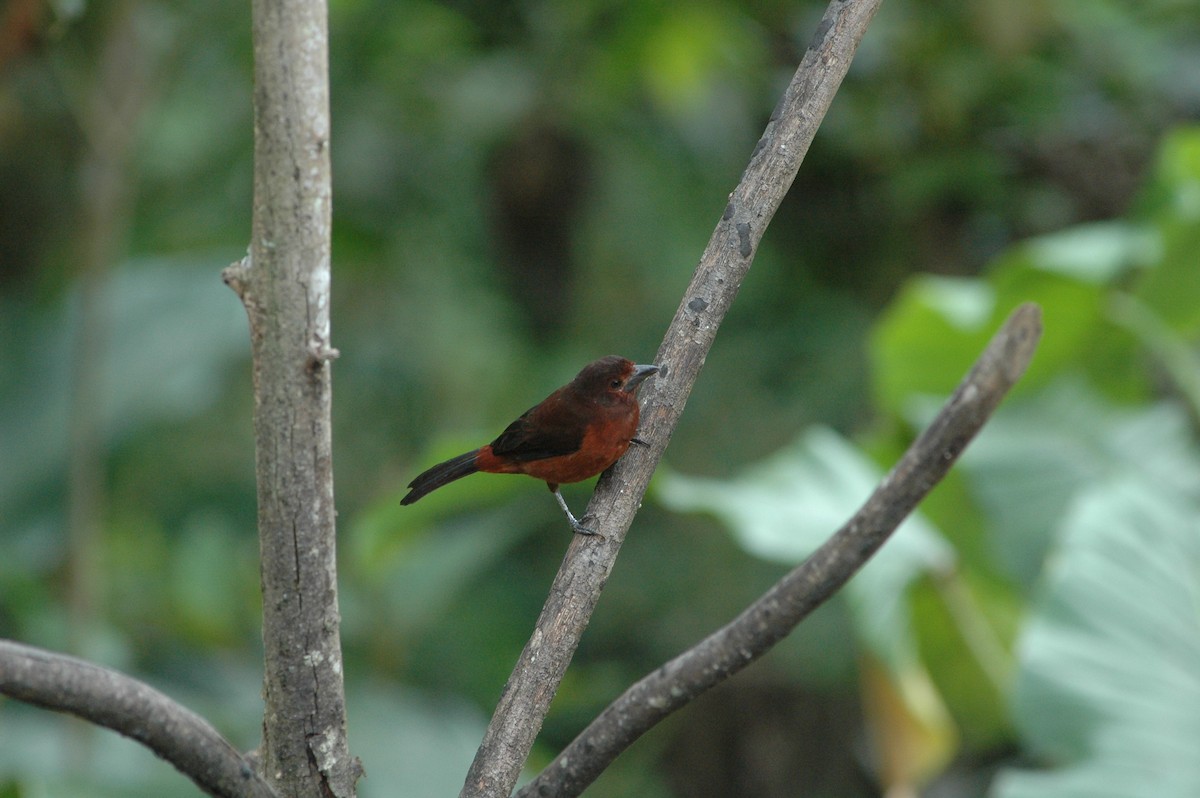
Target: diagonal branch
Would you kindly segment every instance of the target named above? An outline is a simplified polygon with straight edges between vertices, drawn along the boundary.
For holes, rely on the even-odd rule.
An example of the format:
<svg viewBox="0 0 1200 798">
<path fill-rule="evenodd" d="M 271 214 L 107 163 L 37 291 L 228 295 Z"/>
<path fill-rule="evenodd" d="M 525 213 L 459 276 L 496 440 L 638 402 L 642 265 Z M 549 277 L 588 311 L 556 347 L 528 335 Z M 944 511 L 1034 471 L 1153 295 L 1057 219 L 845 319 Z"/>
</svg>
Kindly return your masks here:
<svg viewBox="0 0 1200 798">
<path fill-rule="evenodd" d="M 601 478 L 588 510 L 598 537 L 574 536 L 532 635 L 514 668 L 467 776 L 460 798 L 509 796 L 613 566 L 618 551 L 655 468 L 673 432 L 720 325 L 747 273 L 761 237 L 791 184 L 875 11 L 883 0 L 832 0 L 798 69 L 775 110 L 705 250 L 655 359 L 663 369 L 643 391 L 641 437 L 651 444 L 627 455 Z"/>
<path fill-rule="evenodd" d="M 918 437 L 857 513 L 811 556 L 724 627 L 633 685 L 604 711 L 531 783 L 517 793 L 521 798 L 552 795 L 561 798 L 579 795 L 624 750 L 662 719 L 753 662 L 793 630 L 795 626 L 844 585 L 881 546 L 922 499 L 940 481 L 1027 367 L 1041 334 L 1041 311 L 1032 302 L 1016 309 L 927 429 Z"/>
<path fill-rule="evenodd" d="M 0 693 L 37 706 L 74 715 L 140 742 L 187 776 L 205 793 L 222 798 L 274 798 L 275 794 L 258 773 L 250 759 L 242 755 L 204 719 L 141 681 L 86 661 L 0 639 Z"/>
</svg>

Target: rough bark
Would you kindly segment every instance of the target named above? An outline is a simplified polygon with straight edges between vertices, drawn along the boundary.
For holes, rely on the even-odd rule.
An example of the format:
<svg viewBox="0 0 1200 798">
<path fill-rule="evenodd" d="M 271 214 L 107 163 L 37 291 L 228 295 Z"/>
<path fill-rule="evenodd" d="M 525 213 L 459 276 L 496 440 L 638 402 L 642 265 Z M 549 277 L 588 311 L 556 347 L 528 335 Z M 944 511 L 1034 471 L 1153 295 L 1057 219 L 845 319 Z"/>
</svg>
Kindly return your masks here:
<svg viewBox="0 0 1200 798">
<path fill-rule="evenodd" d="M 220 798 L 274 798 L 275 794 L 253 767 L 250 759 L 242 755 L 204 720 L 144 683 L 93 663 L 0 639 L 0 693 L 50 710 L 67 713 L 115 731 L 141 743 L 189 777 L 205 793 Z"/>
<path fill-rule="evenodd" d="M 883 0 L 832 0 L 801 64 L 774 112 L 708 244 L 654 361 L 664 368 L 643 390 L 641 437 L 651 445 L 630 452 L 600 479 L 588 510 L 597 537 L 574 537 L 534 630 L 509 679 L 460 793 L 460 798 L 509 796 L 611 570 L 622 542 L 654 470 L 672 434 L 720 324 L 749 269 L 761 237 L 790 186 L 873 15 Z"/>
<path fill-rule="evenodd" d="M 618 755 L 655 724 L 762 656 L 848 581 L 884 543 L 907 516 L 947 472 L 1026 369 L 1042 333 L 1040 308 L 1028 303 L 1015 310 L 936 417 L 884 479 L 862 507 L 826 543 L 723 628 L 637 682 L 603 711 L 540 775 L 518 793 L 518 797 L 551 796 L 569 798 L 580 794 Z"/>
<path fill-rule="evenodd" d="M 255 152 L 253 227 L 249 257 L 225 270 L 225 280 L 240 296 L 250 319 L 255 393 L 255 432 L 264 621 L 265 711 L 262 756 L 264 775 L 281 795 L 320 798 L 353 796 L 361 767 L 348 751 L 339 631 L 330 419 L 332 350 L 329 324 L 331 203 L 327 49 L 327 12 L 324 0 L 257 0 L 253 3 Z"/>
<path fill-rule="evenodd" d="M 94 664 L 0 640 L 0 693 L 109 727 L 143 743 L 181 770 L 209 794 L 220 796 L 351 798 L 362 766 L 348 752 L 339 630 L 330 423 L 330 362 L 337 354 L 329 344 L 330 250 L 331 216 L 326 8 L 323 0 L 254 0 L 253 9 L 255 72 L 255 164 L 252 238 L 249 255 L 222 275 L 246 307 L 250 323 L 255 391 L 255 422 L 264 615 L 265 681 L 264 739 L 259 760 L 261 772 L 200 718 L 143 683 Z"/>
</svg>

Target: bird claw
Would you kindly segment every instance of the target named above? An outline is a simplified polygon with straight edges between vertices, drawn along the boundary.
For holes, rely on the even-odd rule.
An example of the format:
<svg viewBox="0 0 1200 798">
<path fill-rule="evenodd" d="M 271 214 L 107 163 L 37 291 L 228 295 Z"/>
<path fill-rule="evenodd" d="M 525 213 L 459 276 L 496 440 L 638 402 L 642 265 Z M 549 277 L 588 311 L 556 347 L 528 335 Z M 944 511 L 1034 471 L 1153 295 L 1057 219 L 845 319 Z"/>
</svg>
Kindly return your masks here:
<svg viewBox="0 0 1200 798">
<path fill-rule="evenodd" d="M 552 492 L 566 517 L 574 532 L 584 536 L 595 536 L 603 539 L 603 536 L 584 525 L 584 522 L 592 518 L 591 514 L 585 513 L 581 519 L 577 519 L 571 512 L 561 495 L 556 486 L 552 486 Z"/>
<path fill-rule="evenodd" d="M 574 533 L 585 536 L 593 536 L 603 538 L 598 532 L 584 525 L 584 522 L 589 520 L 593 517 L 590 515 L 585 515 L 580 519 L 570 518 L 570 522 Z"/>
</svg>

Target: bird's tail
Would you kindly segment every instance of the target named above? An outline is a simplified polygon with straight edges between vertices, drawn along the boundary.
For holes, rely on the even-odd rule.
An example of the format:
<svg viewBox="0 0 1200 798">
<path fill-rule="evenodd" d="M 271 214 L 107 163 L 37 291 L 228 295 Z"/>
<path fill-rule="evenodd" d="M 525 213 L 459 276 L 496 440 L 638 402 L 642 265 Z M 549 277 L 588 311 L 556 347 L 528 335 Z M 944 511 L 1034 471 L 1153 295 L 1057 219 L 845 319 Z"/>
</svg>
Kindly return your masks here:
<svg viewBox="0 0 1200 798">
<path fill-rule="evenodd" d="M 430 492 L 444 485 L 478 471 L 477 455 L 479 451 L 475 450 L 458 456 L 434 466 L 417 476 L 409 485 L 410 492 L 400 500 L 402 505 L 408 505 L 415 502 Z"/>
</svg>

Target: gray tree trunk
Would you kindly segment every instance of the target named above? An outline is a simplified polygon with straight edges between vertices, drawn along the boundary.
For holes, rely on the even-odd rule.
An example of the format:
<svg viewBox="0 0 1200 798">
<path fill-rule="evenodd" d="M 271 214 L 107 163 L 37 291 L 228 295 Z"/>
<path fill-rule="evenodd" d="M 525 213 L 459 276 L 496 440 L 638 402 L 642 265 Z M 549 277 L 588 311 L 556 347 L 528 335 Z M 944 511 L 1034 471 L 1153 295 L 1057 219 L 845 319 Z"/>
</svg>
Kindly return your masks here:
<svg viewBox="0 0 1200 798">
<path fill-rule="evenodd" d="M 253 1 L 255 156 L 253 227 L 249 256 L 224 275 L 247 309 L 252 340 L 265 660 L 263 774 L 281 796 L 349 798 L 362 768 L 348 752 L 339 632 L 330 420 L 331 395 L 330 362 L 337 354 L 330 344 L 329 318 L 331 209 L 326 6 L 324 0 L 257 0 Z"/>
</svg>

